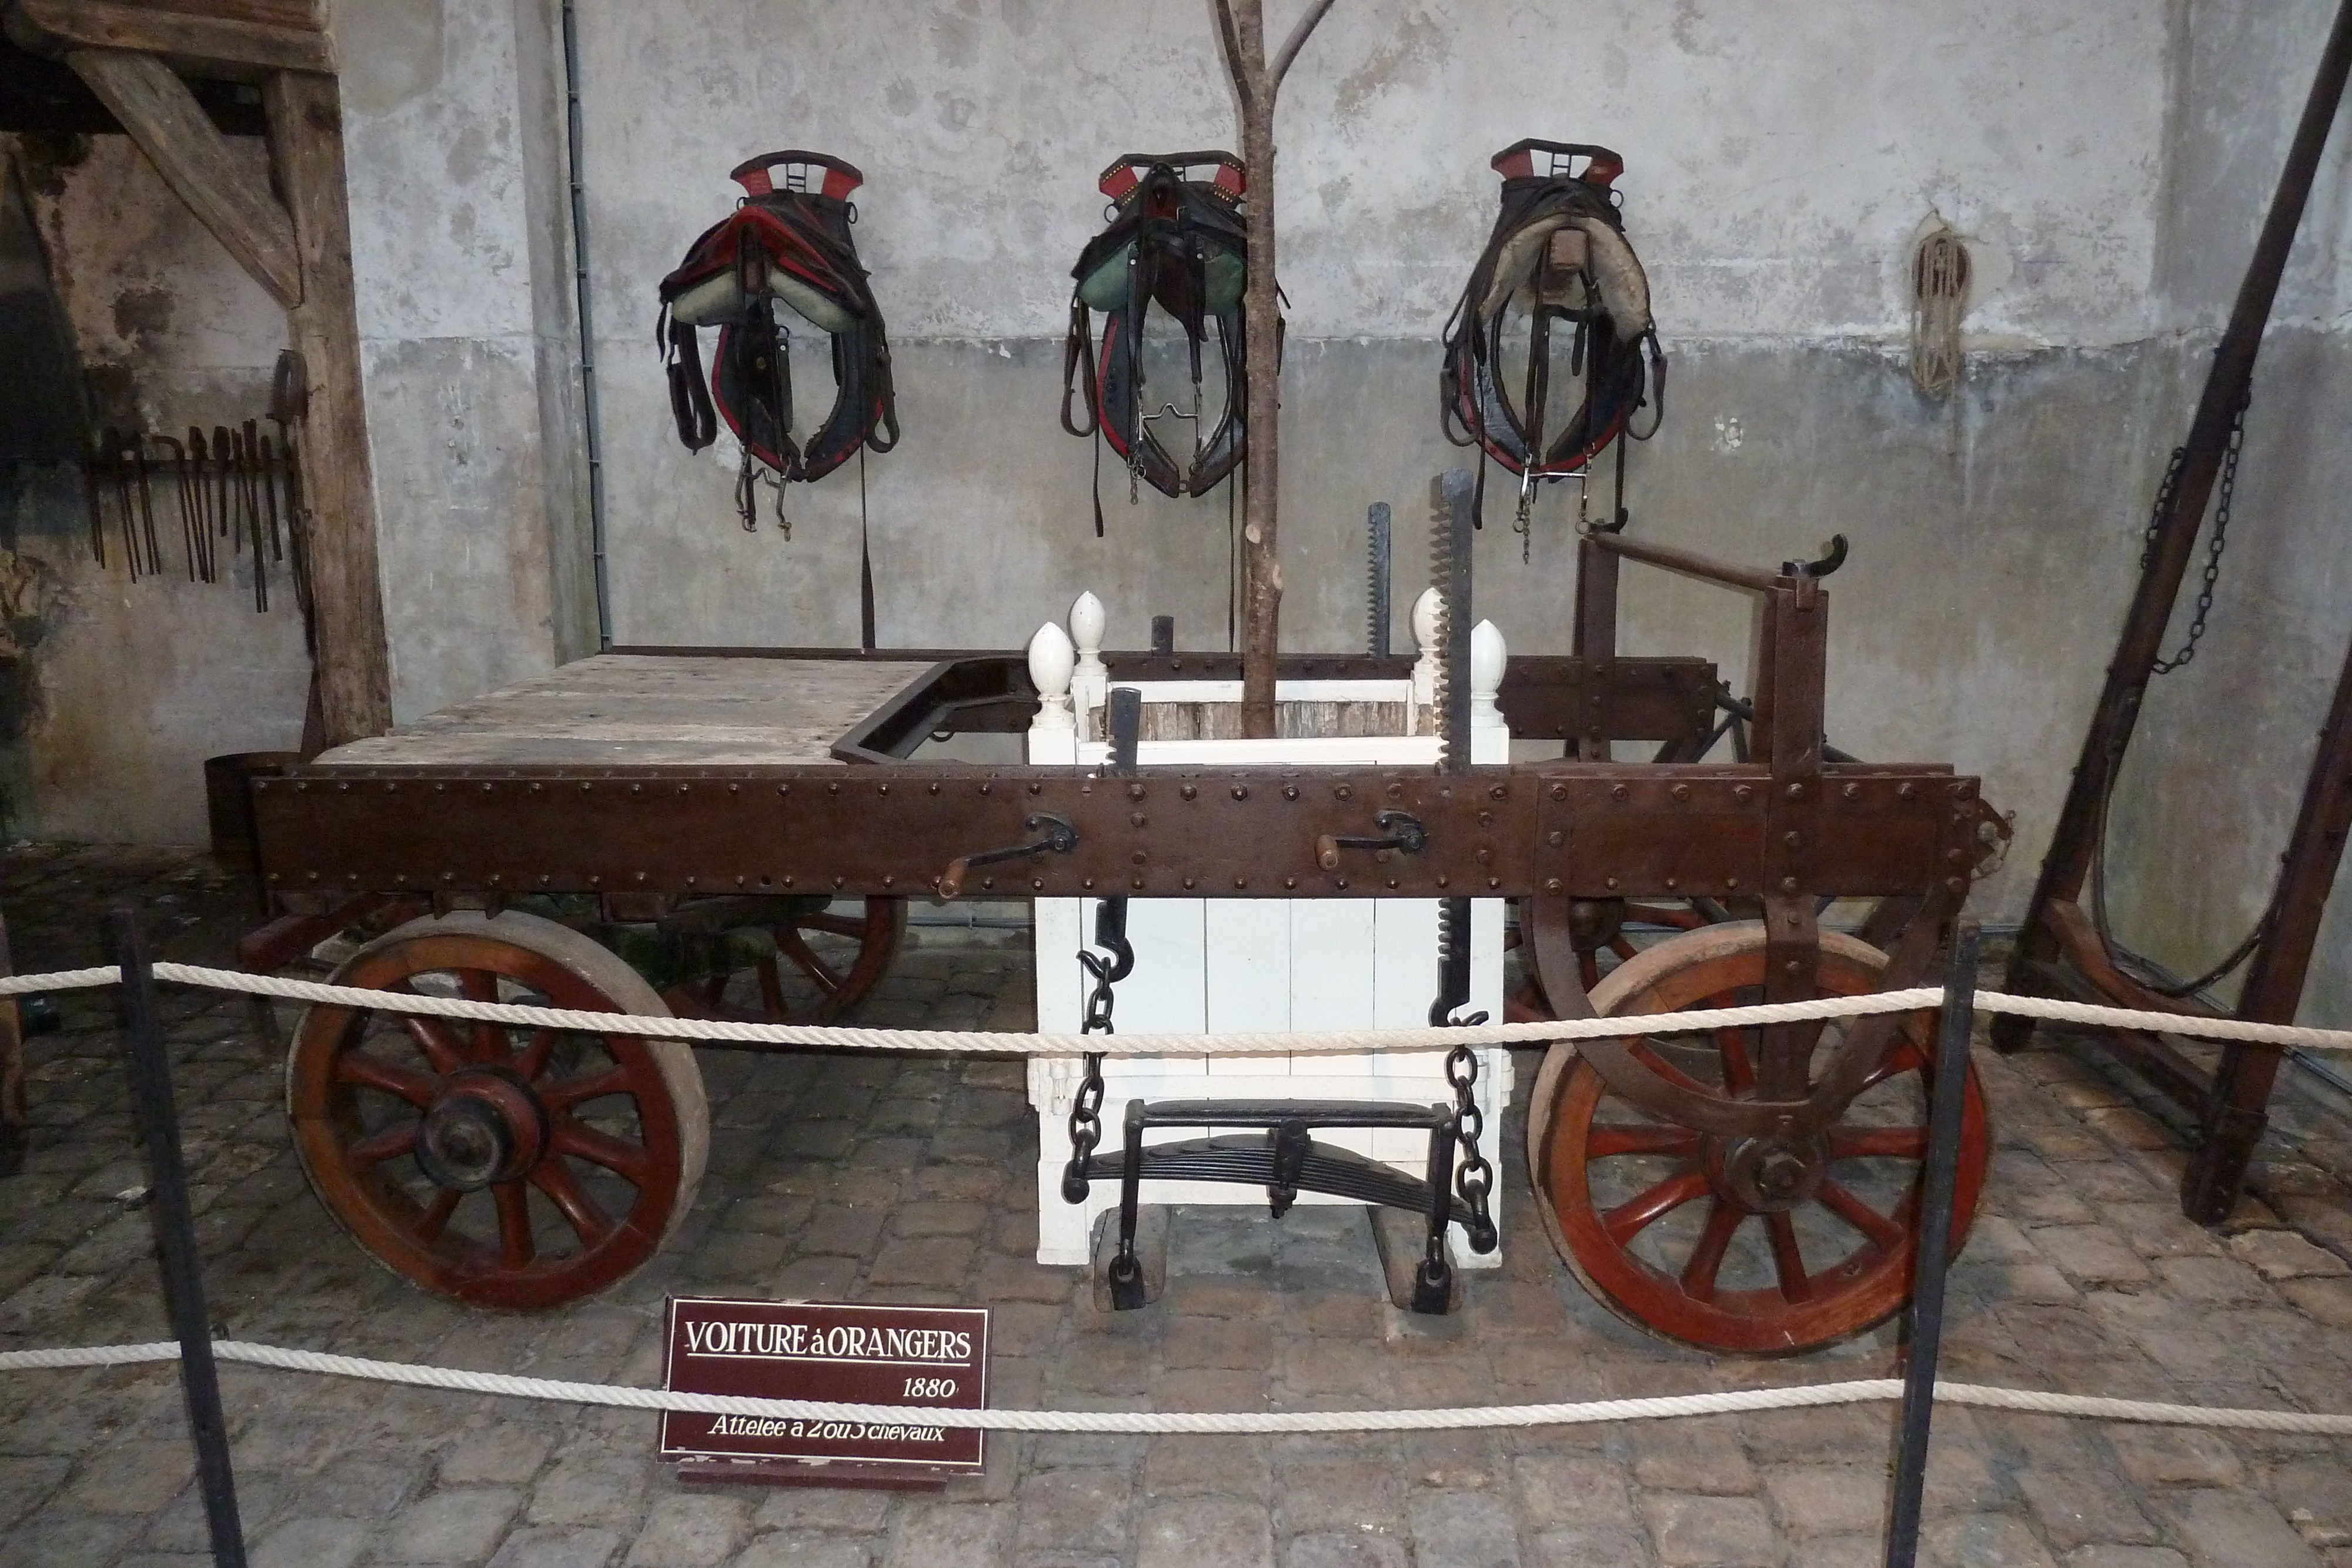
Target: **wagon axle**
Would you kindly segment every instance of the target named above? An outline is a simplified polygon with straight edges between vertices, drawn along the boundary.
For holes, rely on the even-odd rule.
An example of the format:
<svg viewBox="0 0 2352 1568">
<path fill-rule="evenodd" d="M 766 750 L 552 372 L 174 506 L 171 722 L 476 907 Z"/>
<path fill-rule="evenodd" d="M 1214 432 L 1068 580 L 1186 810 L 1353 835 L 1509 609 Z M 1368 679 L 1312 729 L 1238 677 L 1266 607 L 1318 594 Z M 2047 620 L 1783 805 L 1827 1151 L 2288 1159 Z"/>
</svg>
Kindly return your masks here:
<svg viewBox="0 0 2352 1568">
<path fill-rule="evenodd" d="M 522 1177 L 536 1167 L 551 1145 L 548 1108 L 528 1082 L 504 1066 L 478 1066 L 462 1069 L 445 1079 L 434 1102 L 419 1121 L 415 1154 L 419 1167 L 436 1186 L 468 1194 Z"/>
</svg>

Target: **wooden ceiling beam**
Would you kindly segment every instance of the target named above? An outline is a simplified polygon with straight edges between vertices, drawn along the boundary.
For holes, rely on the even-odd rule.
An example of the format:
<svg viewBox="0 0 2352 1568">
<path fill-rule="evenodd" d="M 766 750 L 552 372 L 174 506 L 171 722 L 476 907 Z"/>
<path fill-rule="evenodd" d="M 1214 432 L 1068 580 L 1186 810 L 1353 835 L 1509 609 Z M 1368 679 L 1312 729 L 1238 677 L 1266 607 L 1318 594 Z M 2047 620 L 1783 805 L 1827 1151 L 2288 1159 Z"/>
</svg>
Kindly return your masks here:
<svg viewBox="0 0 2352 1568">
<path fill-rule="evenodd" d="M 297 7 L 257 0 L 217 0 L 201 12 L 110 0 L 6 0 L 5 28 L 20 47 L 58 57 L 78 49 L 113 49 L 151 53 L 197 74 L 254 80 L 274 69 L 332 74 L 336 69 L 330 35 L 316 26 L 289 26 L 282 18 L 300 14 Z"/>
<path fill-rule="evenodd" d="M 242 166 L 184 81 L 153 56 L 101 49 L 76 49 L 66 59 L 123 126 L 175 193 L 281 307 L 291 309 L 304 298 L 303 272 L 294 223 L 284 207 Z"/>
</svg>

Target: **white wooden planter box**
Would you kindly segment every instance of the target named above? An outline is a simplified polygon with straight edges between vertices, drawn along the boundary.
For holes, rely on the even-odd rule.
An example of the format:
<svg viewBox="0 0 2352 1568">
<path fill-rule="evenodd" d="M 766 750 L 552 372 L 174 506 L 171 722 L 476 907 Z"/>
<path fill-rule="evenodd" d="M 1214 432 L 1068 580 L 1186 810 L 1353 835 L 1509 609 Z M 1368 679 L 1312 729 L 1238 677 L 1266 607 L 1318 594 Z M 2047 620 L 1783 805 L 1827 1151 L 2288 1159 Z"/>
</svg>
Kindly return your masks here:
<svg viewBox="0 0 2352 1568">
<path fill-rule="evenodd" d="M 1128 927 L 1136 966 L 1115 990 L 1118 1032 L 1244 1032 L 1423 1027 L 1438 989 L 1438 901 L 1423 899 L 1137 899 L 1130 901 Z M 1122 1146 L 1124 1109 L 1130 1099 L 1380 1100 L 1423 1106 L 1454 1099 L 1444 1075 L 1444 1051 L 1235 1057 L 1110 1057 L 1104 1065 L 1103 1153 Z M 1322 705 L 1306 718 L 1389 716 L 1398 733 L 1279 738 L 1142 740 L 1139 765 L 1431 765 L 1439 757 L 1433 706 L 1434 595 L 1426 595 L 1412 617 L 1423 654 L 1412 680 L 1281 682 L 1277 702 Z M 1088 593 L 1073 605 L 1070 636 L 1049 622 L 1030 643 L 1030 668 L 1044 698 L 1026 740 L 1029 763 L 1100 766 L 1107 760 L 1101 605 Z M 1086 1205 L 1066 1203 L 1060 1186 L 1069 1152 L 1066 1120 L 1083 1068 L 1077 1058 L 1032 1058 L 1028 1089 L 1040 1123 L 1038 1261 L 1059 1266 L 1087 1263 L 1094 1219 L 1118 1204 L 1117 1180 L 1097 1181 Z M 1078 1031 L 1091 982 L 1076 956 L 1092 936 L 1097 900 L 1037 899 L 1034 916 L 1037 1026 L 1042 1032 Z M 1144 732 L 1238 729 L 1239 681 L 1134 682 L 1146 705 Z M 1507 762 L 1510 738 L 1494 702 L 1507 651 L 1490 622 L 1474 635 L 1472 761 Z M 1503 901 L 1472 901 L 1470 1010 L 1502 1018 Z M 1334 1129 L 1316 1132 L 1318 1141 L 1355 1149 L 1419 1178 L 1426 1173 L 1427 1134 L 1402 1129 Z M 1507 1051 L 1481 1051 L 1476 1093 L 1487 1127 L 1481 1151 L 1493 1161 L 1510 1085 Z M 1264 1190 L 1236 1184 L 1152 1181 L 1143 1187 L 1143 1202 L 1265 1206 Z M 1457 1225 L 1451 1250 L 1460 1266 L 1496 1267 L 1500 1253 L 1471 1254 Z M 1148 1142 L 1177 1141 L 1235 1128 L 1152 1128 Z M 1307 1192 L 1300 1203 L 1349 1202 Z M 1218 705 L 1230 705 L 1236 720 L 1224 725 Z"/>
</svg>

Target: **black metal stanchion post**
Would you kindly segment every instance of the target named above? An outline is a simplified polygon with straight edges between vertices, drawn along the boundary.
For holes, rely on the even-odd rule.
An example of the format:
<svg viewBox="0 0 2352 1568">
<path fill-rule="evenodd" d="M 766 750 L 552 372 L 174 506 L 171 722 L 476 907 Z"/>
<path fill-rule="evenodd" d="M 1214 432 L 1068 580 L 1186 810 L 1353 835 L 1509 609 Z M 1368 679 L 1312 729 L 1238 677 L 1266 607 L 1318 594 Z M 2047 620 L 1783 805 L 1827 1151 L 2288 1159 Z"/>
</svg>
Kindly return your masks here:
<svg viewBox="0 0 2352 1568">
<path fill-rule="evenodd" d="M 163 1030 L 155 1002 L 151 958 L 134 909 L 120 905 L 109 915 L 112 946 L 120 967 L 134 1117 L 152 1172 L 151 1199 L 167 1306 L 181 1351 L 180 1368 L 215 1564 L 222 1568 L 245 1568 L 247 1561 L 238 1516 L 225 1417 L 223 1414 Z"/>
<path fill-rule="evenodd" d="M 1940 1342 L 1973 1019 L 1980 927 L 1969 919 L 1957 925 L 1939 1023 L 1922 1183 L 1922 1202 L 1895 1484 L 1885 1552 L 1885 1568 L 1914 1568 L 1916 1557 Z"/>
</svg>

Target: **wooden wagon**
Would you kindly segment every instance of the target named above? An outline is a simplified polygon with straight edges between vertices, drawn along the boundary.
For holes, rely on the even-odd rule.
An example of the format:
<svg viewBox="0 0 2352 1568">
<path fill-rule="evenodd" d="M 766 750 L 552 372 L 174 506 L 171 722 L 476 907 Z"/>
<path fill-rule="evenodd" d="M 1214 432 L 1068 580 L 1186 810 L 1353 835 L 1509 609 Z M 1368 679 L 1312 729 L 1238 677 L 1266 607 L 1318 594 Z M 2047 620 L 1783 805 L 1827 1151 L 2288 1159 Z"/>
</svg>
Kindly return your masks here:
<svg viewBox="0 0 2352 1568">
<path fill-rule="evenodd" d="M 888 963 L 910 898 L 937 897 L 954 861 L 1024 847 L 969 874 L 969 893 L 1027 898 L 1493 898 L 1520 900 L 1533 1016 L 1622 1013 L 1864 991 L 1923 982 L 2000 828 L 1971 779 L 1944 767 L 1832 761 L 1821 742 L 1828 600 L 1819 566 L 1755 571 L 1596 533 L 1586 540 L 1573 654 L 1512 658 L 1497 698 L 1513 737 L 1563 743 L 1558 759 L 1459 766 L 1146 766 L 1114 779 L 1095 767 L 932 761 L 915 755 L 932 737 L 1028 729 L 1038 698 L 1020 654 L 639 648 L 590 659 L 252 782 L 259 873 L 275 917 L 245 945 L 249 966 L 274 968 L 363 918 L 383 930 L 337 969 L 345 984 L 636 1012 L 838 1018 Z M 1908 1291 L 1932 1036 L 1922 1019 L 1880 1018 L 1553 1047 L 1532 1091 L 1528 1152 L 1539 1208 L 1561 1255 L 1606 1303 L 1652 1330 L 1716 1348 L 1772 1353 L 1823 1343 L 1891 1315 Z M 304 1014 L 288 1051 L 295 1142 L 320 1197 L 370 1253 L 423 1287 L 486 1307 L 554 1307 L 611 1285 L 652 1255 L 686 1212 L 702 1169 L 708 1115 L 688 1046 L 620 1035 L 569 1036 L 317 1006 Z M 1706 661 L 1618 655 L 1613 628 L 1617 568 L 1629 558 L 1760 594 L 1765 611 L 1744 756 L 1705 761 L 1728 699 Z M 1110 683 L 1239 675 L 1231 654 L 1106 653 Z M 1285 679 L 1400 679 L 1410 658 L 1286 657 Z M 1963 1232 L 1988 1157 L 1983 1107 L 1971 1078 L 1956 1235 Z M 651 983 L 608 945 L 615 933 L 649 933 L 672 966 Z M 1403 815 L 1415 848 L 1333 852 Z M 1641 918 L 1696 927 L 1636 951 L 1623 932 Z M 1822 929 L 1835 899 L 1869 901 L 1858 934 Z M 1598 954 L 1624 956 L 1596 986 Z"/>
</svg>

